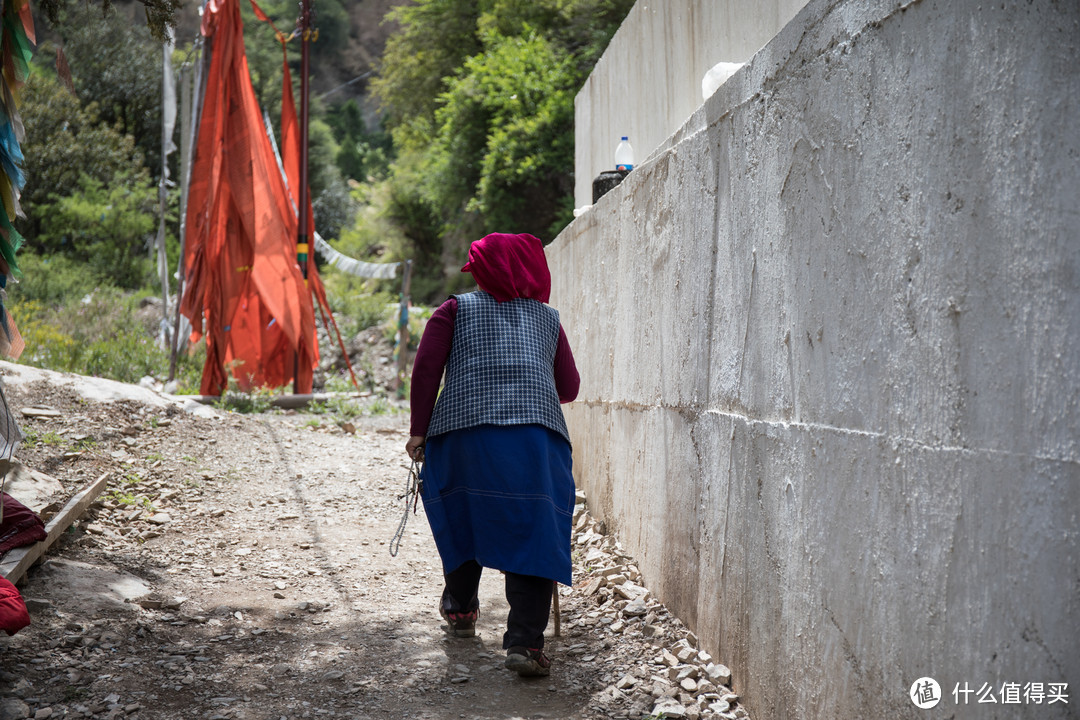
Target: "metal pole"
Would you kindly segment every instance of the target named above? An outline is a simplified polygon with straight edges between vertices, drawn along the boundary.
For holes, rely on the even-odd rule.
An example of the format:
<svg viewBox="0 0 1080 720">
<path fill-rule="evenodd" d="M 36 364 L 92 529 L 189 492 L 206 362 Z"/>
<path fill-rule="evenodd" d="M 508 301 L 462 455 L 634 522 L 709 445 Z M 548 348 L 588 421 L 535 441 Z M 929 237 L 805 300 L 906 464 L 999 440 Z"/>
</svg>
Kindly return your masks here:
<svg viewBox="0 0 1080 720">
<path fill-rule="evenodd" d="M 309 239 L 308 170 L 309 87 L 310 48 L 312 11 L 311 6 L 312 0 L 300 0 L 300 15 L 298 22 L 301 44 L 300 93 L 300 116 L 299 120 L 300 148 L 299 186 L 297 190 L 298 217 L 297 258 L 306 287 L 308 274 Z M 294 394 L 299 394 L 298 373 L 298 352 L 294 356 Z"/>
</svg>

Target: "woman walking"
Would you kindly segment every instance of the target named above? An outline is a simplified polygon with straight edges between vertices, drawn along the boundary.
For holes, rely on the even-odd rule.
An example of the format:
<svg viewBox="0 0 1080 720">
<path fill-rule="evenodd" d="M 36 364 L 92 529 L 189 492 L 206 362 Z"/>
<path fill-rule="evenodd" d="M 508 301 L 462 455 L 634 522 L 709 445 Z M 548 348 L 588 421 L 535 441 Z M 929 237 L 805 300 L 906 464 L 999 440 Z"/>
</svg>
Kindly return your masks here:
<svg viewBox="0 0 1080 720">
<path fill-rule="evenodd" d="M 445 584 L 439 608 L 453 636 L 473 637 L 479 608 L 478 587 L 483 567 L 503 570 L 509 611 L 503 642 L 507 667 L 523 676 L 548 676 L 551 662 L 542 651 L 555 581 L 571 584 L 570 535 L 575 492 L 571 469 L 571 446 L 560 404 L 576 398 L 580 379 L 557 311 L 547 305 L 550 293 L 550 275 L 540 240 L 528 234 L 492 234 L 472 243 L 463 271 L 472 273 L 479 291 L 451 297 L 432 314 L 415 357 L 411 388 L 411 436 L 405 449 L 412 459 L 424 459 L 422 498 L 443 565 Z M 446 372 L 441 395 L 438 385 Z"/>
</svg>

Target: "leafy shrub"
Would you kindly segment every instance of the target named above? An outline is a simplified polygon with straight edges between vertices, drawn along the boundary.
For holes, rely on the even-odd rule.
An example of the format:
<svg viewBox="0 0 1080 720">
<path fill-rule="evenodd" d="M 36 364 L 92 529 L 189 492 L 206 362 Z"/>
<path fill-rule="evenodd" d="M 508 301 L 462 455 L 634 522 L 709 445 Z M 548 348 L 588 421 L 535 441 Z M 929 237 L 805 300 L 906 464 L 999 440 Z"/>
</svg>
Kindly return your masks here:
<svg viewBox="0 0 1080 720">
<path fill-rule="evenodd" d="M 43 234 L 69 248 L 77 249 L 94 275 L 108 278 L 119 287 L 136 288 L 152 277 L 153 269 L 146 250 L 146 241 L 155 227 L 155 191 L 149 187 L 106 187 L 101 181 L 83 174 L 79 179 L 77 193 L 61 197 L 54 194 L 44 207 Z"/>
<path fill-rule="evenodd" d="M 43 256 L 24 251 L 19 254 L 18 260 L 23 276 L 16 285 L 9 287 L 9 296 L 12 300 L 30 303 L 35 303 L 33 315 L 40 314 L 44 306 L 59 304 L 66 298 L 80 298 L 89 294 L 97 287 L 102 284 L 101 279 L 81 262 L 60 254 Z"/>
<path fill-rule="evenodd" d="M 26 348 L 20 360 L 24 364 L 55 370 L 108 378 L 134 384 L 147 375 L 163 379 L 168 375 L 170 352 L 156 346 L 155 339 L 136 316 L 138 298 L 111 288 L 101 288 L 84 297 L 70 299 L 64 304 L 50 307 L 37 300 L 17 300 L 8 307 L 26 342 Z M 178 354 L 177 363 L 178 393 L 197 393 L 206 349 L 200 344 L 190 352 Z"/>
<path fill-rule="evenodd" d="M 412 306 L 409 310 L 408 322 L 409 336 L 408 346 L 410 350 L 416 350 L 428 320 L 431 316 L 433 309 L 429 307 L 417 306 Z M 396 307 L 393 316 L 382 325 L 384 338 L 389 342 L 396 344 L 397 340 L 399 319 Z"/>
<path fill-rule="evenodd" d="M 262 388 L 256 388 L 249 392 L 241 391 L 235 388 L 234 380 L 230 374 L 230 386 L 215 404 L 217 408 L 245 414 L 256 414 L 265 412 L 271 409 L 273 397 L 283 394 L 284 389 Z"/>
<path fill-rule="evenodd" d="M 113 278 L 112 244 L 125 257 L 137 257 L 142 251 L 141 244 L 154 222 L 156 190 L 133 138 L 123 134 L 102 119 L 97 104 L 91 103 L 84 107 L 47 71 L 35 72 L 23 90 L 22 114 L 26 125 L 34 128 L 23 148 L 26 159 L 26 174 L 31 179 L 21 199 L 26 216 L 15 224 L 27 238 L 27 248 L 48 256 L 65 255 Z M 114 284 L 129 282 L 127 266 L 124 277 L 112 279 Z M 96 257 L 101 249 L 108 249 L 109 259 Z M 119 230 L 122 234 L 115 238 L 109 233 Z M 135 288 L 148 278 L 139 277 Z M 108 207 L 116 200 L 117 208 Z"/>
<path fill-rule="evenodd" d="M 364 292 L 362 282 L 351 282 L 349 278 L 343 279 L 336 277 L 332 280 L 327 278 L 327 292 L 335 318 L 343 337 L 347 340 L 367 328 L 382 325 L 393 311 L 390 305 L 398 299 L 389 292 Z M 359 278 L 351 278 L 352 281 L 359 281 Z"/>
</svg>

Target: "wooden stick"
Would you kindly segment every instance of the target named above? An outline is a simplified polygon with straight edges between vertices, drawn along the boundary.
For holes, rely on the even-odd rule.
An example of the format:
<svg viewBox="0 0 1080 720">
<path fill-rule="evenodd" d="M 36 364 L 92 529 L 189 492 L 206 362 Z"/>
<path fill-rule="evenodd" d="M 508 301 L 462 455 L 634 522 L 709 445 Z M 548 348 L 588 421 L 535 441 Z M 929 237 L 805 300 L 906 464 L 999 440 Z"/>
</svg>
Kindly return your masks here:
<svg viewBox="0 0 1080 720">
<path fill-rule="evenodd" d="M 558 583 L 554 581 L 553 586 L 553 604 L 552 609 L 554 621 L 554 637 L 561 637 L 561 619 Z"/>
<path fill-rule="evenodd" d="M 0 565 L 0 575 L 13 584 L 17 584 L 26 572 L 47 550 L 56 539 L 81 516 L 93 501 L 104 491 L 112 471 L 105 473 L 89 486 L 70 499 L 61 511 L 51 519 L 45 528 L 47 535 L 45 539 L 31 545 L 14 549 L 4 555 L 3 561 Z"/>
</svg>

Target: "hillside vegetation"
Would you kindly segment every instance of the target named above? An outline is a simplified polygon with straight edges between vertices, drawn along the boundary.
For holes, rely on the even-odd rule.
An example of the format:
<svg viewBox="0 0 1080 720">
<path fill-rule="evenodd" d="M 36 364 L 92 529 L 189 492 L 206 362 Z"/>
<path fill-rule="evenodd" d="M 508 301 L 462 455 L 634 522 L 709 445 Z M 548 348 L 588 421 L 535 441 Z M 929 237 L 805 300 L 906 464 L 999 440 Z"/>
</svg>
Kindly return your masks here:
<svg viewBox="0 0 1080 720">
<path fill-rule="evenodd" d="M 470 280 L 458 273 L 469 242 L 491 231 L 530 232 L 549 242 L 572 217 L 573 97 L 632 4 L 632 0 L 385 0 L 350 3 L 343 0 L 315 0 L 318 40 L 312 45 L 312 93 L 309 166 L 316 229 L 343 254 L 372 262 L 414 259 L 413 300 L 433 303 Z M 24 279 L 9 291 L 8 305 L 28 340 L 23 362 L 134 381 L 146 374 L 161 378 L 169 371 L 166 353 L 153 347 L 166 309 L 146 310 L 148 299 L 164 295 L 149 248 L 159 223 L 158 183 L 161 173 L 161 45 L 139 21 L 140 3 L 115 3 L 108 13 L 98 5 L 55 4 L 55 21 L 38 18 L 40 44 L 20 103 L 26 127 L 24 217 L 15 224 L 28 241 L 19 254 Z M 323 271 L 335 314 L 351 335 L 388 320 L 382 309 L 398 290 L 398 281 L 365 281 L 327 267 Z M 271 27 L 254 19 L 250 6 L 241 2 L 253 87 L 274 123 L 281 101 L 281 49 Z M 167 157 L 171 179 L 165 222 L 171 272 L 179 258 L 179 152 Z M 191 8 L 176 13 L 177 42 L 172 65 L 193 67 L 198 59 Z M 295 25 L 294 0 L 266 0 L 260 4 L 282 31 Z M 180 390 L 194 391 L 202 361 L 197 349 L 180 360 Z M 57 75 L 54 64 L 58 46 L 70 62 L 72 89 Z M 293 77 L 297 83 L 299 42 L 288 44 Z M 177 280 L 171 276 L 168 296 L 174 300 Z"/>
</svg>

